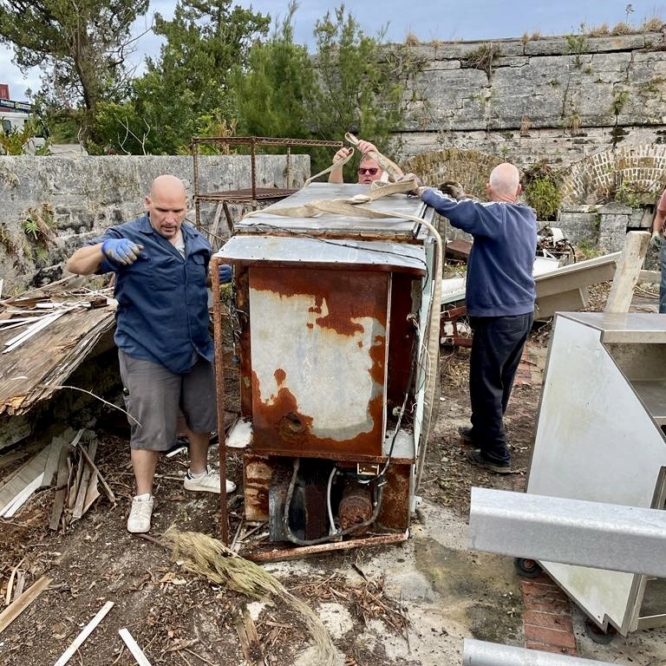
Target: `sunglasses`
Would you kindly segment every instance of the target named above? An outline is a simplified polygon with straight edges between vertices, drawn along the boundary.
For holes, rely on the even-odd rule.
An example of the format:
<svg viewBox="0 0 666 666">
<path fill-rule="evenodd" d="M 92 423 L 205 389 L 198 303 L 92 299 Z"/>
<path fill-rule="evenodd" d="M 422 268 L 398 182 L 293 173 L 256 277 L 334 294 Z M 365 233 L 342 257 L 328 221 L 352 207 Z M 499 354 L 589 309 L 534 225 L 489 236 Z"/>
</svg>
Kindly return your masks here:
<svg viewBox="0 0 666 666">
<path fill-rule="evenodd" d="M 361 175 L 365 175 L 367 174 L 372 176 L 376 175 L 379 170 L 378 168 L 362 168 L 362 167 L 358 169 L 358 174 Z"/>
</svg>

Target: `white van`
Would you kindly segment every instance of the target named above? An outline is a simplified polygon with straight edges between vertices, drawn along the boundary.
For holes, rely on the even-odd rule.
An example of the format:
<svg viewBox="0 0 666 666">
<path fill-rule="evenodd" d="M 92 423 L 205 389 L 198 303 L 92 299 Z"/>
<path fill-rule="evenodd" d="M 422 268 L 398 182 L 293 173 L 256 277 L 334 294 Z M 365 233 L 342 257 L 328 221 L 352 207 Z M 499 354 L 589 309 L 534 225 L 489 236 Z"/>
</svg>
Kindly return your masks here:
<svg viewBox="0 0 666 666">
<path fill-rule="evenodd" d="M 5 110 L 0 107 L 0 122 L 3 132 L 8 134 L 14 130 L 18 132 L 22 131 L 31 118 L 30 114 L 14 111 Z M 33 155 L 35 151 L 44 146 L 46 142 L 46 138 L 41 133 L 29 140 L 25 148 L 25 152 Z"/>
</svg>

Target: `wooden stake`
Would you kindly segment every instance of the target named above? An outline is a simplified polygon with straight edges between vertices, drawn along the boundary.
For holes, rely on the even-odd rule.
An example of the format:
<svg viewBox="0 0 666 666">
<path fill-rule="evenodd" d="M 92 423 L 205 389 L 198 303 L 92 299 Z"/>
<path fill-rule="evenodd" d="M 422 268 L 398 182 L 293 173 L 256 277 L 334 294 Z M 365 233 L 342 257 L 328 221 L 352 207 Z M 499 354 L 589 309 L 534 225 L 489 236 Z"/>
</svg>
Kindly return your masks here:
<svg viewBox="0 0 666 666">
<path fill-rule="evenodd" d="M 95 475 L 88 466 L 83 465 L 83 459 L 80 466 L 84 467 L 79 484 L 77 497 L 74 505 L 74 509 L 72 517 L 72 521 L 81 518 L 84 512 L 84 507 L 89 485 L 91 474 Z M 92 461 L 94 461 L 98 443 L 96 438 L 89 443 L 89 455 Z M 79 449 L 83 449 L 82 444 Z"/>
<path fill-rule="evenodd" d="M 0 615 L 0 633 L 10 625 L 41 593 L 51 582 L 51 578 L 46 577 L 42 577 L 25 592 L 15 599 L 13 603 L 4 610 Z"/>
<path fill-rule="evenodd" d="M 56 491 L 49 526 L 51 530 L 58 531 L 66 497 L 69 471 L 68 461 L 70 448 L 69 446 L 63 446 L 60 451 L 56 484 Z"/>
<path fill-rule="evenodd" d="M 127 629 L 125 628 L 119 630 L 120 635 L 139 666 L 151 666 L 149 661 Z"/>
<path fill-rule="evenodd" d="M 235 621 L 237 631 L 240 641 L 242 651 L 246 661 L 251 666 L 261 666 L 265 663 L 261 646 L 255 624 L 246 606 L 244 607 L 241 614 Z"/>
<path fill-rule="evenodd" d="M 111 609 L 114 605 L 114 602 L 107 602 L 102 608 L 81 632 L 74 641 L 61 656 L 57 661 L 54 666 L 64 666 L 76 652 Z"/>
<path fill-rule="evenodd" d="M 107 496 L 111 503 L 116 504 L 117 501 L 114 494 L 112 490 L 109 486 L 88 454 L 83 447 L 79 447 L 79 449 L 84 458 L 86 462 L 90 467 L 93 473 L 97 475 Z"/>
<path fill-rule="evenodd" d="M 635 287 L 639 279 L 642 266 L 646 255 L 650 240 L 650 232 L 645 232 L 632 231 L 627 234 L 624 248 L 618 261 L 615 274 L 604 312 L 611 313 L 625 313 L 629 311 Z"/>
</svg>

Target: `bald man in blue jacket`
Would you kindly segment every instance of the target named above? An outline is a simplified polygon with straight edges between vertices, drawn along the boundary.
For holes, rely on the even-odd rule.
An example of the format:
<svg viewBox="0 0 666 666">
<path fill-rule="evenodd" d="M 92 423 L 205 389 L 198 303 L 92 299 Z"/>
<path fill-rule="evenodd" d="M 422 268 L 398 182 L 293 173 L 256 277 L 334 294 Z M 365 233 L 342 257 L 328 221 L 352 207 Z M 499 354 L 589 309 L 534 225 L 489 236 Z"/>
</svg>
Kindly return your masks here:
<svg viewBox="0 0 666 666">
<path fill-rule="evenodd" d="M 468 462 L 492 472 L 502 474 L 511 473 L 511 459 L 507 444 L 503 421 L 521 355 L 532 325 L 536 297 L 533 270 L 537 240 L 536 215 L 530 207 L 518 202 L 521 189 L 518 168 L 505 162 L 494 169 L 486 186 L 489 202 L 483 203 L 464 198 L 457 200 L 433 188 L 419 187 L 418 193 L 422 200 L 448 219 L 453 226 L 471 234 L 474 240 L 468 263 L 466 294 L 467 311 L 473 331 L 469 381 L 471 405 L 471 428 L 461 428 L 460 433 L 464 441 L 476 447 L 468 456 Z"/>
</svg>

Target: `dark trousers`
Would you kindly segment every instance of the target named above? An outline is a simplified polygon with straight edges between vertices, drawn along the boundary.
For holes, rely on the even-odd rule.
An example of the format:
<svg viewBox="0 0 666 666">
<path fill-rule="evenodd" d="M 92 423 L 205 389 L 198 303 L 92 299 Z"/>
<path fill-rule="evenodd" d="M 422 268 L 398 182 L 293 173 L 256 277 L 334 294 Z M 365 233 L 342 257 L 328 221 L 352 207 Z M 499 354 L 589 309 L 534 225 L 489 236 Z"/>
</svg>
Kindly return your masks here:
<svg viewBox="0 0 666 666">
<path fill-rule="evenodd" d="M 469 380 L 472 414 L 471 418 L 473 439 L 476 445 L 488 460 L 502 464 L 511 462 L 506 442 L 503 420 L 524 346 L 530 331 L 533 319 L 533 313 L 523 315 L 500 317 L 471 317 L 470 322 L 473 332 Z"/>
</svg>

